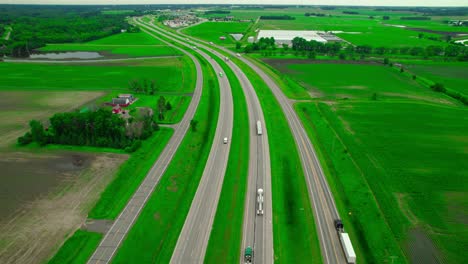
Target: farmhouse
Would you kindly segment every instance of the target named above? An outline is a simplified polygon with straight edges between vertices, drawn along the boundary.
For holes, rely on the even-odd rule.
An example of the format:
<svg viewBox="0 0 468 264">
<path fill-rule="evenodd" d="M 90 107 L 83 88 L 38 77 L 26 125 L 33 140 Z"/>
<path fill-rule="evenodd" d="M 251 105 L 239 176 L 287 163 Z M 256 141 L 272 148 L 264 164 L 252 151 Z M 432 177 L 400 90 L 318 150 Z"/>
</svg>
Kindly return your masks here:
<svg viewBox="0 0 468 264">
<path fill-rule="evenodd" d="M 111 106 L 116 106 L 125 107 L 131 104 L 135 101 L 135 98 L 130 94 L 119 94 L 117 98 L 112 98 Z"/>
</svg>

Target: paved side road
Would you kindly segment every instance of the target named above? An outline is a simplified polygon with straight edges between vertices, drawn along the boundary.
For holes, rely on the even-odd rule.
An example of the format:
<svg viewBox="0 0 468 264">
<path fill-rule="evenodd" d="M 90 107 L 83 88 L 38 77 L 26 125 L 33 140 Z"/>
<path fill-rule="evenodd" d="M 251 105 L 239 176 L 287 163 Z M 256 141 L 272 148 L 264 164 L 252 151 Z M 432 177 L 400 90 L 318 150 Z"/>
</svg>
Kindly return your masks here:
<svg viewBox="0 0 468 264">
<path fill-rule="evenodd" d="M 203 78 L 201 66 L 197 59 L 189 53 L 181 49 L 179 49 L 190 57 L 195 65 L 197 73 L 196 85 L 192 100 L 181 122 L 176 127 L 173 135 L 156 162 L 140 186 L 104 237 L 98 247 L 89 260 L 87 264 L 102 263 L 109 263 L 115 254 L 121 243 L 126 236 L 128 232 L 133 225 L 150 196 L 168 166 L 186 133 L 189 127 L 190 120 L 193 118 L 195 111 L 199 104 L 203 83 Z M 171 44 L 166 42 L 169 45 L 178 48 Z"/>
</svg>

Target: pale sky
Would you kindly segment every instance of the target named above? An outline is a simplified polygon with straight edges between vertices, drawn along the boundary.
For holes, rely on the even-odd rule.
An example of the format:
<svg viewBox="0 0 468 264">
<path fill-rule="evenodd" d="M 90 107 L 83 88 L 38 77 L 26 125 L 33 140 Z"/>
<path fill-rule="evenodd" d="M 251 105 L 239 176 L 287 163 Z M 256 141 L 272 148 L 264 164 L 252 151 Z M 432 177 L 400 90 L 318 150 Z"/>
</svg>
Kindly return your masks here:
<svg viewBox="0 0 468 264">
<path fill-rule="evenodd" d="M 233 4 L 237 5 L 242 4 L 284 4 L 293 5 L 297 4 L 302 5 L 355 5 L 386 6 L 468 6 L 468 0 L 387 0 L 285 0 L 227 0 L 162 0 L 0 0 L 0 4 L 82 4 L 86 5 L 97 4 L 113 5 L 124 4 Z"/>
</svg>

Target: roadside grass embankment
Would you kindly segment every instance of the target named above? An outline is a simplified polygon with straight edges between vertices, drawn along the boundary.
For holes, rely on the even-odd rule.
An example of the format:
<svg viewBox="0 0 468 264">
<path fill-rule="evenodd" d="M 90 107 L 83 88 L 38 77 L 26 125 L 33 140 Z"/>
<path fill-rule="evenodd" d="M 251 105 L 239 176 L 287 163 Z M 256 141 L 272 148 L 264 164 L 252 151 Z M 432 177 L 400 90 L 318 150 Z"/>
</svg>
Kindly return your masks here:
<svg viewBox="0 0 468 264">
<path fill-rule="evenodd" d="M 311 139 L 318 148 L 317 152 L 334 193 L 338 197 L 336 201 L 359 258 L 369 263 L 385 260 L 403 264 L 429 254 L 450 263 L 460 262 L 461 245 L 466 243 L 466 228 L 460 228 L 461 218 L 456 217 L 452 208 L 464 208 L 462 194 L 468 185 L 461 175 L 468 169 L 461 161 L 466 160 L 466 137 L 462 135 L 468 126 L 465 107 L 448 96 L 432 91 L 407 75 L 385 66 L 332 64 L 308 65 L 288 65 L 292 78 L 314 86 L 321 95 L 312 103 L 297 103 L 295 107 Z M 425 243 L 423 250 L 417 250 L 418 243 Z M 331 78 L 338 72 L 342 74 L 341 78 Z M 418 231 L 428 242 L 417 236 Z"/>
<path fill-rule="evenodd" d="M 48 264 L 77 264 L 86 263 L 93 252 L 98 245 L 103 236 L 102 234 L 85 231 L 81 230 L 77 230 L 62 246 L 59 251 L 53 258 L 48 261 Z"/>
<path fill-rule="evenodd" d="M 238 263 L 241 250 L 243 218 L 244 214 L 245 196 L 247 187 L 249 156 L 249 131 L 252 126 L 249 121 L 248 112 L 245 96 L 238 80 L 231 69 L 220 59 L 213 55 L 212 56 L 222 67 L 226 77 L 228 78 L 232 89 L 234 108 L 233 132 L 231 142 L 228 164 L 218 205 L 211 232 L 204 261 L 206 263 Z"/>
<path fill-rule="evenodd" d="M 311 263 L 322 263 L 321 254 L 312 211 L 304 176 L 296 145 L 283 112 L 276 99 L 270 89 L 258 75 L 249 67 L 236 58 L 231 58 L 243 71 L 252 83 L 258 96 L 265 115 L 265 120 L 269 133 L 269 141 L 271 160 L 271 173 L 272 185 L 274 252 L 275 263 L 292 262 L 300 263 L 307 259 Z"/>
<path fill-rule="evenodd" d="M 205 60 L 195 53 L 201 62 L 204 76 L 204 87 L 199 105 L 193 119 L 199 121 L 196 131 L 188 131 L 172 161 L 141 213 L 135 224 L 130 231 L 114 258 L 113 263 L 127 263 L 131 261 L 137 263 L 143 263 L 158 262 L 165 263 L 169 262 L 178 239 L 203 172 L 211 147 L 218 117 L 219 109 L 219 86 L 214 72 Z"/>
</svg>

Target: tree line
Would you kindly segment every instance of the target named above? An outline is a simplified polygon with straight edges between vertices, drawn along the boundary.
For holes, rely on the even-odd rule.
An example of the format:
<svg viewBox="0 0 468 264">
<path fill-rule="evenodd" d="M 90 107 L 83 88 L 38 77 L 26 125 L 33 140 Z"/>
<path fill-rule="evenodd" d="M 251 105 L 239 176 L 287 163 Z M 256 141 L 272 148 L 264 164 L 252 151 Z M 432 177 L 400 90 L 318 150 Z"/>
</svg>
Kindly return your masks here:
<svg viewBox="0 0 468 264">
<path fill-rule="evenodd" d="M 57 113 L 49 119 L 50 124 L 46 129 L 40 121 L 34 120 L 30 121 L 30 131 L 18 139 L 19 145 L 26 145 L 32 142 L 36 142 L 42 146 L 49 144 L 58 144 L 84 146 L 109 147 L 123 149 L 130 152 L 134 151 L 142 143 L 138 141 L 148 138 L 158 127 L 150 115 L 137 116 L 136 118 L 130 118 L 129 124 L 122 118 L 104 109 L 100 109 L 96 111 L 83 113 L 75 112 Z"/>
<path fill-rule="evenodd" d="M 59 7 L 55 6 L 4 6 L 0 11 L 0 24 L 6 24 L 12 26 L 13 30 L 8 41 L 3 40 L 0 46 L 6 45 L 0 49 L 0 56 L 6 55 L 16 57 L 27 57 L 33 50 L 41 47 L 48 43 L 68 43 L 85 42 L 101 38 L 118 33 L 123 29 L 129 32 L 136 31 L 125 20 L 126 14 L 116 14 L 108 15 L 102 14 L 98 8 L 94 7 L 64 6 Z"/>
<path fill-rule="evenodd" d="M 260 19 L 263 20 L 295 20 L 295 17 L 294 17 L 287 15 L 268 15 L 264 16 L 260 16 Z"/>
</svg>

